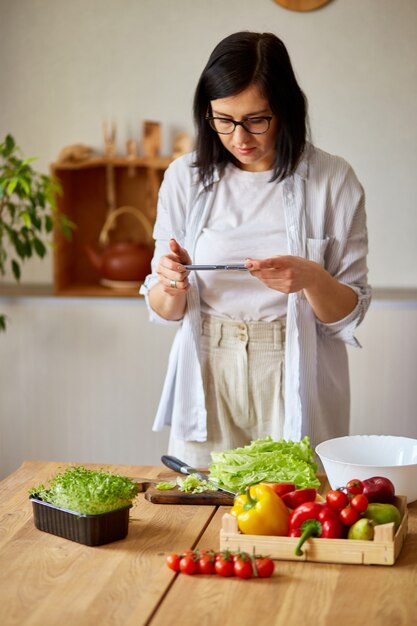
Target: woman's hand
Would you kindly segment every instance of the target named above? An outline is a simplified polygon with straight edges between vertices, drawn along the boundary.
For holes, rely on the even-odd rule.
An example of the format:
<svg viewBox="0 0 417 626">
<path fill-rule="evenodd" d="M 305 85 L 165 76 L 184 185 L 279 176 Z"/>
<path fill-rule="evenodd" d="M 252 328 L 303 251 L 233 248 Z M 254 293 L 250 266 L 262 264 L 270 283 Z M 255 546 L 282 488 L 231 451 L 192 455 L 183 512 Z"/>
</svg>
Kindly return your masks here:
<svg viewBox="0 0 417 626">
<path fill-rule="evenodd" d="M 269 288 L 287 294 L 299 291 L 307 288 L 314 283 L 317 270 L 320 266 L 304 258 L 293 256 L 275 256 L 269 258 L 260 260 L 252 259 L 247 259 L 245 265 L 250 270 L 251 274 L 257 278 Z"/>
<path fill-rule="evenodd" d="M 269 288 L 274 289 L 282 293 L 288 294 L 304 290 L 304 293 L 316 316 L 323 323 L 332 323 L 340 320 L 347 316 L 356 306 L 358 298 L 354 290 L 347 285 L 339 282 L 334 278 L 318 263 L 299 257 L 287 255 L 288 256 L 276 256 L 261 260 L 247 259 L 245 265 L 255 277 L 265 284 Z"/>
<path fill-rule="evenodd" d="M 163 291 L 173 296 L 183 293 L 189 288 L 188 278 L 188 273 L 182 265 L 191 264 L 191 259 L 187 251 L 181 247 L 175 239 L 171 239 L 169 243 L 171 253 L 161 257 L 155 271 L 159 278 L 159 280 L 163 287 Z"/>
<path fill-rule="evenodd" d="M 171 239 L 169 243 L 171 253 L 161 257 L 155 271 L 157 273 L 159 280 L 149 292 L 149 300 L 151 308 L 162 317 L 168 320 L 180 320 L 184 315 L 186 304 L 186 294 L 189 287 L 188 277 L 188 273 L 183 266 L 185 264 L 191 264 L 191 259 L 187 251 L 181 247 L 175 239 Z"/>
</svg>

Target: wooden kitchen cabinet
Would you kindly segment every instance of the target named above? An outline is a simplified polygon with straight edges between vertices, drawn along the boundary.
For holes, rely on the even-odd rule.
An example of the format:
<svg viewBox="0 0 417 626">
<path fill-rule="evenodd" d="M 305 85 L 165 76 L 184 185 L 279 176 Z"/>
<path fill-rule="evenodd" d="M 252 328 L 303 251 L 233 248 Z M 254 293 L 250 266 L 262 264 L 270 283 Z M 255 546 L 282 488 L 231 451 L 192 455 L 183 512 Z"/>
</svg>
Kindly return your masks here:
<svg viewBox="0 0 417 626">
<path fill-rule="evenodd" d="M 58 210 L 66 215 L 76 225 L 71 240 L 67 240 L 57 228 L 54 234 L 53 264 L 54 268 L 54 291 L 56 295 L 66 296 L 134 296 L 138 294 L 138 288 L 111 288 L 101 285 L 97 273 L 90 263 L 85 250 L 86 244 L 99 249 L 99 237 L 110 210 L 124 206 L 132 206 L 141 211 L 148 219 L 152 227 L 155 220 L 158 190 L 165 171 L 172 159 L 171 157 L 146 156 L 133 158 L 109 157 L 91 158 L 80 163 L 55 162 L 51 166 L 51 173 L 57 177 L 62 187 L 62 194 L 57 197 Z M 120 216 L 117 221 L 117 236 L 141 241 L 143 234 L 143 225 L 131 214 L 127 213 Z"/>
</svg>

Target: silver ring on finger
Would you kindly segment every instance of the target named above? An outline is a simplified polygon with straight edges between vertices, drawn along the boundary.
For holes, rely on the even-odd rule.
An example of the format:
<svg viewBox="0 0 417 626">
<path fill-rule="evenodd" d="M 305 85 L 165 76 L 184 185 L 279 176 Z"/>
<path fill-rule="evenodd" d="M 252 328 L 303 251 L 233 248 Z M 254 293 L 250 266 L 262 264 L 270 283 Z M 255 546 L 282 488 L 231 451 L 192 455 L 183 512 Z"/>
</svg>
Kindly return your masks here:
<svg viewBox="0 0 417 626">
<path fill-rule="evenodd" d="M 174 280 L 170 280 L 169 284 L 171 288 L 172 288 L 176 289 L 177 287 L 177 281 Z"/>
</svg>

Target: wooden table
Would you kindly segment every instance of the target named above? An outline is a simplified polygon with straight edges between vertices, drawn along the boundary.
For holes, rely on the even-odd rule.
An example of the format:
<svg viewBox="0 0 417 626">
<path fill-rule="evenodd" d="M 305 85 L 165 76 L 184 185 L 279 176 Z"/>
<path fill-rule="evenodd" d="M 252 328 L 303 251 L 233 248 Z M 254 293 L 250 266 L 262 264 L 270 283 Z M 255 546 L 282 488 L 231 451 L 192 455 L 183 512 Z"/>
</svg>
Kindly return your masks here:
<svg viewBox="0 0 417 626">
<path fill-rule="evenodd" d="M 44 482 L 67 465 L 49 462 L 26 462 L 15 472 L 0 483 L 0 625 L 5 626 L 140 626 L 199 625 L 279 626 L 324 625 L 409 626 L 417 621 L 417 502 L 409 507 L 409 535 L 395 566 L 336 565 L 278 561 L 272 579 L 227 579 L 216 576 L 196 576 L 176 575 L 165 566 L 166 553 L 196 546 L 218 549 L 222 514 L 229 509 L 224 507 L 151 504 L 140 494 L 132 511 L 128 536 L 124 540 L 98 547 L 89 547 L 39 531 L 34 527 L 28 489 Z M 162 468 L 137 466 L 111 466 L 116 471 L 132 477 L 156 477 Z"/>
</svg>

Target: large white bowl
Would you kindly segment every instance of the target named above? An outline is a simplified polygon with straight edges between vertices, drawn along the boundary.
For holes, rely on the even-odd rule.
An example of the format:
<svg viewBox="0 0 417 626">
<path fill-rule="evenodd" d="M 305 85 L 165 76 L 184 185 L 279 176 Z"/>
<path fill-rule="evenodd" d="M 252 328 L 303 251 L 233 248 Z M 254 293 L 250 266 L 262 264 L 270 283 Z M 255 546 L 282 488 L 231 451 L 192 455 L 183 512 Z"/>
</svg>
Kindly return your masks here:
<svg viewBox="0 0 417 626">
<path fill-rule="evenodd" d="M 321 443 L 314 449 L 321 461 L 332 489 L 344 486 L 350 480 L 355 478 L 361 480 L 377 476 L 383 476 L 388 478 L 394 483 L 396 495 L 406 495 L 408 503 L 417 500 L 417 439 L 405 437 L 385 435 L 354 435 L 327 440 Z"/>
</svg>

